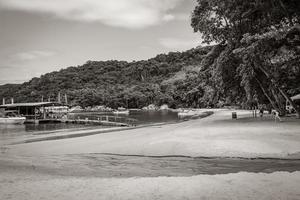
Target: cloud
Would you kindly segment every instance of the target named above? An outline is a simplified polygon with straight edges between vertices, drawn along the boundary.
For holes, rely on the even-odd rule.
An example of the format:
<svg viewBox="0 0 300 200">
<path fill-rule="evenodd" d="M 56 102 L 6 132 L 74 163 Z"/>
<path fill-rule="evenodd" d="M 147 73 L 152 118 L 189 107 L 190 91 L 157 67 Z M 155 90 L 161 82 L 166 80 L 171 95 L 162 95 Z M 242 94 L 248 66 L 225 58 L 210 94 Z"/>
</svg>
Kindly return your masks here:
<svg viewBox="0 0 300 200">
<path fill-rule="evenodd" d="M 201 40 L 200 35 L 199 38 L 195 37 L 195 38 L 188 39 L 178 38 L 163 38 L 159 39 L 159 42 L 163 47 L 174 50 L 186 50 L 192 48 L 193 48 L 200 45 L 202 41 Z"/>
<path fill-rule="evenodd" d="M 49 51 L 27 51 L 29 52 L 24 52 L 18 53 L 12 56 L 12 58 L 17 60 L 24 61 L 29 61 L 43 58 L 52 56 L 56 53 L 55 52 Z"/>
<path fill-rule="evenodd" d="M 119 27 L 132 28 L 142 28 L 158 24 L 165 21 L 175 20 L 175 17 L 169 13 L 173 9 L 184 0 L 109 0 L 111 1 L 105 0 L 0 0 L 0 8 L 11 10 L 18 10 L 30 12 L 47 13 L 63 19 L 93 22 L 97 21 L 107 25 Z"/>
</svg>

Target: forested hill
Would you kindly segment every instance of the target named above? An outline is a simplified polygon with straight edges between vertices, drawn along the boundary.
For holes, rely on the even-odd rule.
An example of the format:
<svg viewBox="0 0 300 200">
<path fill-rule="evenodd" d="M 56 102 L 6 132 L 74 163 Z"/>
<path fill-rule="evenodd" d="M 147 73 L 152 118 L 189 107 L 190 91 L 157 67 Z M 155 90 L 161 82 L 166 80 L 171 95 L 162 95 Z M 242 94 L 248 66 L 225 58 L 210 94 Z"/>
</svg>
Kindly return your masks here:
<svg viewBox="0 0 300 200">
<path fill-rule="evenodd" d="M 130 62 L 122 61 L 88 61 L 83 66 L 71 67 L 43 75 L 39 78 L 34 78 L 29 81 L 22 84 L 8 84 L 0 86 L 0 97 L 8 99 L 14 96 L 15 102 L 25 102 L 40 101 L 43 95 L 45 100 L 49 98 L 55 102 L 59 91 L 62 95 L 67 94 L 69 102 L 73 105 L 80 105 L 84 107 L 96 105 L 106 105 L 112 107 L 125 106 L 123 107 L 139 108 L 153 103 L 159 105 L 166 103 L 173 107 L 180 106 L 199 106 L 194 98 L 197 92 L 197 80 L 200 63 L 212 48 L 208 46 L 195 48 L 184 52 L 173 52 L 166 54 L 161 54 L 148 60 Z"/>
</svg>

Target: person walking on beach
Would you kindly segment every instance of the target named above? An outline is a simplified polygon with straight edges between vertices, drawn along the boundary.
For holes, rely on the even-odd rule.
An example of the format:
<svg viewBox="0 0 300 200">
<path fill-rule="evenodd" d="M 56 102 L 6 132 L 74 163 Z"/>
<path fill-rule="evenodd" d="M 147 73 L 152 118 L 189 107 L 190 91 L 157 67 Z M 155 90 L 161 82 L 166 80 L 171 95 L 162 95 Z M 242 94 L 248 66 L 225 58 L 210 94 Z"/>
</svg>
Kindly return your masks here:
<svg viewBox="0 0 300 200">
<path fill-rule="evenodd" d="M 260 117 L 263 117 L 264 110 L 262 106 L 259 111 Z"/>
<path fill-rule="evenodd" d="M 279 123 L 280 122 L 282 121 L 279 115 L 279 113 L 276 109 L 274 112 L 274 118 L 276 123 L 278 119 Z"/>
</svg>

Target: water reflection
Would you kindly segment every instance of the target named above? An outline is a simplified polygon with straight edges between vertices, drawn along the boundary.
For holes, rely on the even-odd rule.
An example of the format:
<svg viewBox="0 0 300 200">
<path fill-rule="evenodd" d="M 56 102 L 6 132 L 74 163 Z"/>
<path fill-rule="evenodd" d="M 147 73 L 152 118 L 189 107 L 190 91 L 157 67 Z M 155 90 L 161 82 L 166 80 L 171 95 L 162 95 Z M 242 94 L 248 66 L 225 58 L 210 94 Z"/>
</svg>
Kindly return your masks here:
<svg viewBox="0 0 300 200">
<path fill-rule="evenodd" d="M 11 139 L 27 136 L 41 134 L 50 134 L 54 132 L 60 131 L 64 129 L 69 129 L 88 128 L 93 125 L 76 124 L 56 123 L 54 124 L 25 124 L 21 125 L 5 124 L 0 124 L 0 142 Z M 178 120 L 177 113 L 166 110 L 162 111 L 138 111 L 132 110 L 129 115 L 117 115 L 122 117 L 127 117 L 137 119 L 137 124 L 148 124 L 153 123 L 172 122 Z M 110 115 L 114 115 L 111 113 L 99 113 L 95 112 L 93 113 L 78 113 L 74 114 L 76 118 L 79 117 L 83 119 L 88 118 L 97 118 L 97 116 Z"/>
</svg>

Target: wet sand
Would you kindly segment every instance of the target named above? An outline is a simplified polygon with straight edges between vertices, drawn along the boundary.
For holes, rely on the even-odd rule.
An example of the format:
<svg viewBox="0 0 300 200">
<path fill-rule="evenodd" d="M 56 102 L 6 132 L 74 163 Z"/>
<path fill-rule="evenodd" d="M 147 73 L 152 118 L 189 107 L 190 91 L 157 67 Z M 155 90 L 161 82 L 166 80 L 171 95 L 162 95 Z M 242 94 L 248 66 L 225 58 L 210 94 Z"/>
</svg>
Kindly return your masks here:
<svg viewBox="0 0 300 200">
<path fill-rule="evenodd" d="M 181 200 L 185 199 L 190 200 L 208 199 L 219 200 L 230 200 L 234 199 L 241 200 L 255 200 L 259 199 L 266 200 L 298 200 L 300 196 L 299 186 L 300 178 L 300 172 L 295 172 L 291 173 L 285 172 L 275 172 L 270 174 L 260 173 L 251 173 L 241 172 L 232 174 L 212 175 L 202 175 L 187 177 L 143 177 L 121 178 L 78 177 L 58 176 L 39 174 L 31 174 L 20 171 L 13 174 L 0 172 L 0 198 L 4 200 L 8 199 L 21 200 L 64 200 L 68 199 L 77 200 L 149 200 L 157 199 L 162 200 Z"/>
<path fill-rule="evenodd" d="M 55 176 L 78 177 L 120 178 L 141 177 L 178 176 L 176 177 L 193 176 L 203 174 L 208 174 L 212 175 L 219 174 L 225 174 L 241 172 L 250 172 L 259 173 L 257 172 L 270 173 L 280 171 L 293 172 L 300 171 L 300 160 L 270 159 L 253 159 L 231 158 L 198 158 L 177 156 L 161 156 L 157 157 L 122 155 L 102 154 L 72 154 L 74 155 L 56 156 L 47 156 L 31 157 L 33 156 L 6 158 L 1 156 L 0 171 L 10 173 L 17 173 L 21 171 L 31 174 L 39 174 Z"/>
</svg>

